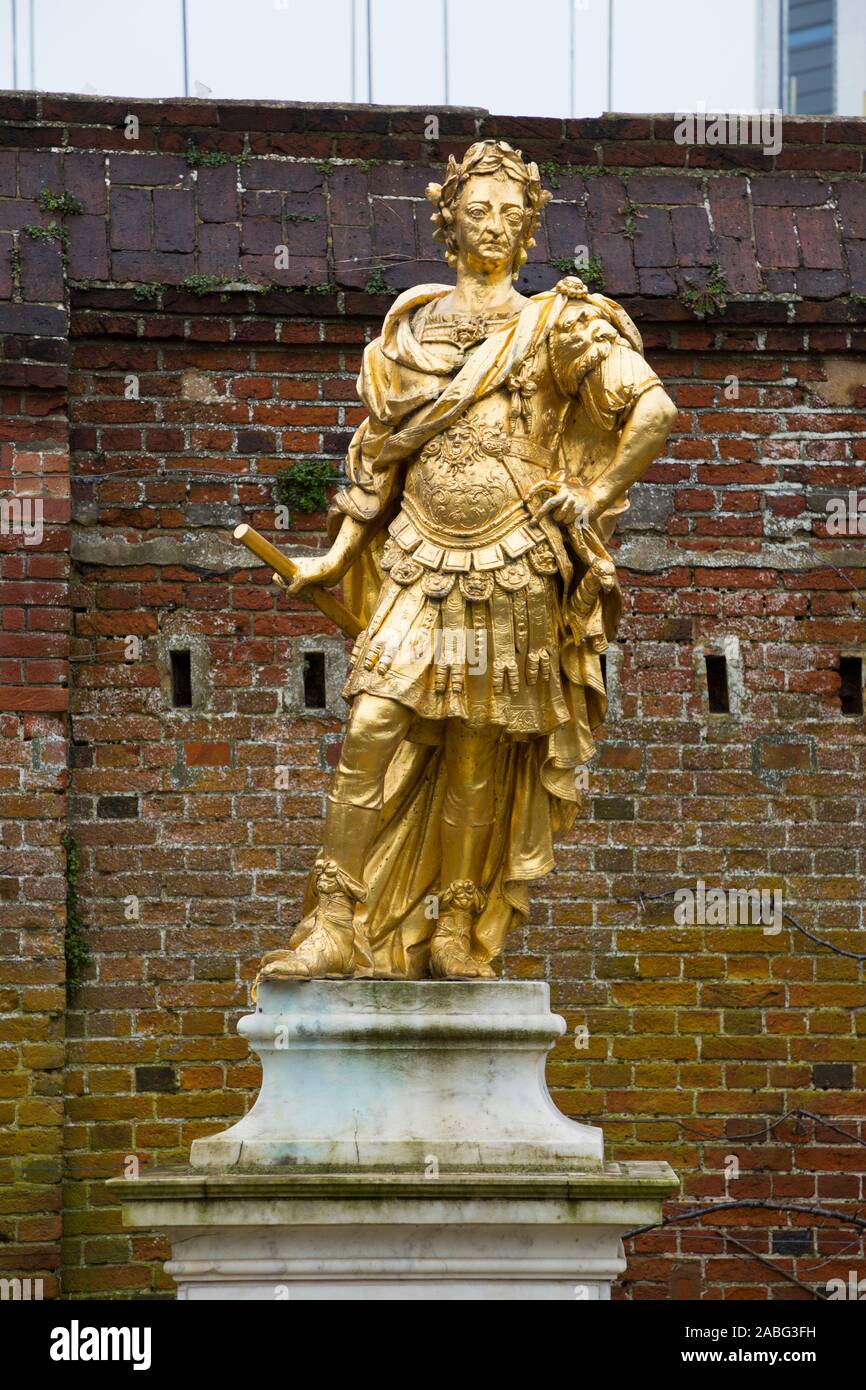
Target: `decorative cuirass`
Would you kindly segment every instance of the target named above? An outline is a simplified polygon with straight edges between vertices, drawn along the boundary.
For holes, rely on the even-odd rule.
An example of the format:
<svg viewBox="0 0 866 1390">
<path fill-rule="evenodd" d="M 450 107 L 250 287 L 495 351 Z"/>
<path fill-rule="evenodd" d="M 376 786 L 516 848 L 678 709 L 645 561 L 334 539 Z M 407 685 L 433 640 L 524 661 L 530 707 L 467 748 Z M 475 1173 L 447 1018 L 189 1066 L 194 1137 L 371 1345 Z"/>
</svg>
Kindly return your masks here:
<svg viewBox="0 0 866 1390">
<path fill-rule="evenodd" d="M 402 572 L 414 574 L 417 566 L 446 572 L 491 571 L 509 564 L 544 541 L 544 533 L 531 521 L 535 507 L 528 505 L 534 488 L 557 475 L 556 449 L 566 406 L 553 378 L 546 349 L 542 348 L 497 390 L 471 407 L 457 422 L 428 441 L 408 465 L 400 514 L 390 526 L 391 536 L 412 559 L 402 561 Z M 392 578 L 398 578 L 390 552 Z"/>
<path fill-rule="evenodd" d="M 483 543 L 490 531 L 510 516 L 521 517 L 524 509 L 522 499 L 507 465 L 508 437 L 500 425 L 486 426 L 468 418 L 458 423 L 426 444 L 409 468 L 404 493 L 404 505 L 423 531 L 435 530 L 450 538 Z"/>
</svg>

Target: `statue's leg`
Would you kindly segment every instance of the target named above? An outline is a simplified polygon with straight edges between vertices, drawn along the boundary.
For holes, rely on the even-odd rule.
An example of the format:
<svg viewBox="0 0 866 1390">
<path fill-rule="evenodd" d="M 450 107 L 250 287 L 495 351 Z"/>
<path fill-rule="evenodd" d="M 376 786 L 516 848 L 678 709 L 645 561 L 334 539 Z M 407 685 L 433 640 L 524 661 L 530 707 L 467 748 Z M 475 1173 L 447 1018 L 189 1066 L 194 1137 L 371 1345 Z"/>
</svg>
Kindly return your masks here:
<svg viewBox="0 0 866 1390">
<path fill-rule="evenodd" d="M 496 726 L 475 730 L 461 720 L 450 720 L 446 729 L 445 752 L 447 785 L 441 825 L 442 851 L 441 893 L 438 918 L 430 949 L 431 974 L 445 978 L 493 977 L 493 968 L 472 958 L 470 948 L 472 922 L 484 907 L 484 893 L 479 884 L 496 809 L 494 776 L 500 731 Z"/>
<path fill-rule="evenodd" d="M 323 850 L 316 862 L 315 885 L 318 898 L 314 928 L 295 949 L 271 953 L 262 964 L 262 976 L 274 978 L 302 978 L 352 975 L 356 968 L 371 964 L 363 943 L 356 940 L 354 917 L 356 904 L 365 900 L 364 870 L 383 801 L 384 780 L 388 765 L 409 727 L 413 712 L 395 701 L 364 693 L 354 699 L 339 764 L 328 796 Z"/>
</svg>

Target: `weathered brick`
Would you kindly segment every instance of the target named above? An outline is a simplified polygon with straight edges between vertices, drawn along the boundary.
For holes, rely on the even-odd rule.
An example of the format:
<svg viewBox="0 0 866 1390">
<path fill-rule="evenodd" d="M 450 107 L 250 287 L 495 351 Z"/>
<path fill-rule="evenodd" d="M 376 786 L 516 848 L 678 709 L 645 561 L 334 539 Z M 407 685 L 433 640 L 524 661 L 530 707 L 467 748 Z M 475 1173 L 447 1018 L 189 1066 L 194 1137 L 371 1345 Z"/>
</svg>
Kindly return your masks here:
<svg viewBox="0 0 866 1390">
<path fill-rule="evenodd" d="M 182 252 L 192 252 L 195 245 L 194 196 L 191 190 L 180 190 L 157 188 L 153 194 L 154 244 L 157 251 Z"/>
<path fill-rule="evenodd" d="M 666 210 L 651 208 L 641 212 L 637 218 L 634 242 L 634 258 L 636 266 L 649 266 L 658 267 L 672 265 L 676 262 L 670 216 Z"/>
<path fill-rule="evenodd" d="M 754 213 L 756 244 L 759 259 L 762 265 L 767 268 L 795 267 L 798 263 L 795 228 L 792 216 L 782 208 L 768 207 L 756 207 Z"/>
<path fill-rule="evenodd" d="M 199 216 L 204 222 L 230 222 L 236 218 L 238 206 L 237 179 L 236 165 L 230 163 L 221 167 L 203 167 L 198 170 L 196 185 L 196 193 Z"/>
</svg>

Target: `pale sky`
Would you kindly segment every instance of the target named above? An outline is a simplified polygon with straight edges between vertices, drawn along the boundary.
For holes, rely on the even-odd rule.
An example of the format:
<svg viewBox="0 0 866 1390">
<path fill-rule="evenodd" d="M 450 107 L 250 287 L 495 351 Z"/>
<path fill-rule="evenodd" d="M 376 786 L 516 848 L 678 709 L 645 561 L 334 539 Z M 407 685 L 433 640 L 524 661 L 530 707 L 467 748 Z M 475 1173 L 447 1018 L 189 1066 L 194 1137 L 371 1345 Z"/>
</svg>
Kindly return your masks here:
<svg viewBox="0 0 866 1390">
<path fill-rule="evenodd" d="M 446 0 L 449 23 L 449 104 L 482 106 L 500 114 L 572 115 L 570 5 L 574 16 L 574 114 L 591 116 L 607 109 L 608 0 Z M 183 95 L 182 0 L 0 0 L 0 87 L 13 87 L 12 16 L 15 7 L 18 36 L 18 87 L 142 97 Z M 332 102 L 352 101 L 352 0 L 187 0 L 190 93 L 201 83 L 216 97 Z M 627 111 L 738 110 L 756 106 L 756 0 L 613 0 L 613 110 Z M 445 103 L 444 0 L 371 0 L 373 102 L 439 106 Z M 367 101 L 366 0 L 355 0 L 355 100 Z M 31 28 L 35 80 L 31 85 Z"/>
</svg>

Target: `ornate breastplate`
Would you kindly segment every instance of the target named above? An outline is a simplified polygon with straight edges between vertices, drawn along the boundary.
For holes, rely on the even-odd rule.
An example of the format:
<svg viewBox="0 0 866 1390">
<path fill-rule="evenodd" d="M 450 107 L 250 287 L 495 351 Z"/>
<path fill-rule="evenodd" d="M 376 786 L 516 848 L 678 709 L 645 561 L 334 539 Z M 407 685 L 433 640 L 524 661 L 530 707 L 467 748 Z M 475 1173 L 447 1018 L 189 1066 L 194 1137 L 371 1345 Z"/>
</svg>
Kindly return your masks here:
<svg viewBox="0 0 866 1390">
<path fill-rule="evenodd" d="M 404 493 L 404 502 L 423 528 L 468 542 L 476 538 L 480 543 L 491 529 L 523 514 L 525 510 L 513 475 L 505 461 L 509 452 L 508 438 L 501 426 L 463 419 L 428 442 L 408 470 Z"/>
</svg>

